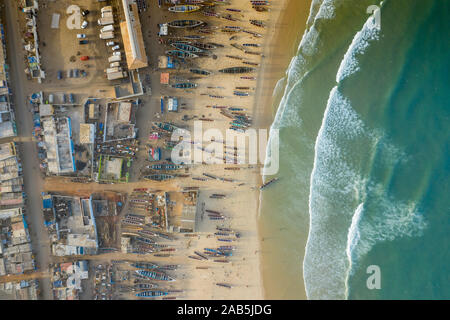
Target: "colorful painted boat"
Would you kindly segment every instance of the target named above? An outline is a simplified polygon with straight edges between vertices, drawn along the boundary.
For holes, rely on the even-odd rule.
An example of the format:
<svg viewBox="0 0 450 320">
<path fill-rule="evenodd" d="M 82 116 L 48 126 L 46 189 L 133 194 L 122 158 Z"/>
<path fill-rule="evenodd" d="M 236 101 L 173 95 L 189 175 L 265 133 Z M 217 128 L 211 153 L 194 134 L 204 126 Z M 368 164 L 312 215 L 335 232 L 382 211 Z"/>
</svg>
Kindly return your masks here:
<svg viewBox="0 0 450 320">
<path fill-rule="evenodd" d="M 262 190 L 270 185 L 275 182 L 279 180 L 279 178 L 275 178 L 273 179 L 272 179 L 266 183 L 263 184 L 260 188 L 260 190 Z"/>
<path fill-rule="evenodd" d="M 243 73 L 247 73 L 254 72 L 255 70 L 254 68 L 248 67 L 230 67 L 232 68 L 227 68 L 219 70 L 219 72 L 223 73 L 234 74 Z"/>
<path fill-rule="evenodd" d="M 157 170 L 177 170 L 182 168 L 183 167 L 179 165 L 169 164 L 157 164 L 153 165 L 147 166 L 148 169 Z"/>
<path fill-rule="evenodd" d="M 172 7 L 171 6 L 168 10 L 171 12 L 180 13 L 191 13 L 200 10 L 201 7 L 196 5 L 177 5 Z"/>
<path fill-rule="evenodd" d="M 143 290 L 154 289 L 158 287 L 158 285 L 157 284 L 149 283 L 137 283 L 139 284 L 135 284 L 134 287 L 135 290 Z"/>
<path fill-rule="evenodd" d="M 206 75 L 210 75 L 211 73 L 210 71 L 199 69 L 190 69 L 190 72 L 195 74 Z"/>
<path fill-rule="evenodd" d="M 168 292 L 158 291 L 144 291 L 142 292 L 136 293 L 136 297 L 143 297 L 145 298 L 156 297 L 168 295 Z"/>
<path fill-rule="evenodd" d="M 141 276 L 147 278 L 162 281 L 174 281 L 176 280 L 172 278 L 161 272 L 150 271 L 144 270 L 137 270 L 136 273 Z"/>
<path fill-rule="evenodd" d="M 181 50 L 190 53 L 199 53 L 203 52 L 203 50 L 194 46 L 184 43 L 179 42 L 175 42 L 170 45 L 172 46 L 179 50 Z"/>
<path fill-rule="evenodd" d="M 140 269 L 154 269 L 160 267 L 157 265 L 152 263 L 142 262 L 137 262 L 130 265 L 132 266 L 132 267 Z"/>
<path fill-rule="evenodd" d="M 148 175 L 144 176 L 144 179 L 147 180 L 160 181 L 164 181 L 172 179 L 173 179 L 177 176 L 172 175 L 160 174 L 151 174 L 153 175 Z"/>
<path fill-rule="evenodd" d="M 170 51 L 166 51 L 166 54 L 170 56 L 173 56 L 179 58 L 198 58 L 198 55 L 188 52 L 180 50 L 168 50 Z"/>
<path fill-rule="evenodd" d="M 194 28 L 200 26 L 204 24 L 204 22 L 199 20 L 174 20 L 176 21 L 169 22 L 168 25 L 169 27 L 178 28 Z"/>
<path fill-rule="evenodd" d="M 198 85 L 194 83 L 179 83 L 171 85 L 172 88 L 185 89 L 187 89 L 196 88 Z"/>
<path fill-rule="evenodd" d="M 192 43 L 192 45 L 198 48 L 205 50 L 209 50 L 216 49 L 217 47 L 217 46 L 210 43 L 203 43 L 199 42 L 196 42 Z"/>
</svg>

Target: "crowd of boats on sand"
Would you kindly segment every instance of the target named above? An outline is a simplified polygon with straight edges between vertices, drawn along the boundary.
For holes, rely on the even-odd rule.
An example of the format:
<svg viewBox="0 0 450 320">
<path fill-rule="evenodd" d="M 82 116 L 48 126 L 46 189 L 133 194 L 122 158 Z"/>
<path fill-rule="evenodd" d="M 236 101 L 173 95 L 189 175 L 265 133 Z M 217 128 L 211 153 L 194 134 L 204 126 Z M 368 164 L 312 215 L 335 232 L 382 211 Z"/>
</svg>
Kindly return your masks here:
<svg viewBox="0 0 450 320">
<path fill-rule="evenodd" d="M 252 124 L 252 118 L 246 113 L 246 107 L 215 103 L 216 100 L 225 100 L 225 96 L 215 93 L 225 87 L 218 86 L 204 86 L 194 81 L 220 74 L 230 76 L 253 83 L 256 79 L 256 73 L 259 63 L 251 60 L 252 55 L 263 57 L 262 52 L 252 51 L 262 45 L 256 41 L 264 35 L 252 29 L 266 27 L 265 21 L 253 19 L 242 21 L 245 17 L 239 9 L 231 8 L 229 2 L 220 0 L 208 1 L 194 0 L 174 1 L 159 1 L 160 7 L 167 6 L 168 11 L 190 15 L 201 14 L 209 19 L 216 18 L 240 23 L 247 26 L 225 25 L 219 26 L 211 25 L 199 19 L 186 19 L 170 21 L 164 24 L 170 32 L 160 36 L 159 43 L 167 47 L 166 54 L 173 62 L 175 74 L 171 74 L 167 89 L 185 90 L 195 94 L 198 88 L 206 89 L 204 93 L 198 93 L 210 98 L 212 102 L 205 107 L 215 110 L 229 122 L 229 129 L 244 133 Z M 170 158 L 160 163 L 164 151 L 171 151 L 179 142 L 171 141 L 172 133 L 178 129 L 185 129 L 183 125 L 162 120 L 158 122 L 152 122 L 148 146 L 149 162 L 141 170 L 141 176 L 144 180 L 161 181 L 189 177 L 187 165 L 173 163 Z M 217 224 L 214 234 L 216 245 L 193 251 L 187 258 L 198 261 L 195 269 L 202 270 L 210 269 L 215 263 L 230 263 L 235 254 L 240 233 L 230 228 L 231 217 L 222 212 L 205 208 L 205 203 L 202 204 L 201 221 L 206 217 Z M 151 298 L 168 296 L 172 291 L 160 288 L 160 283 L 172 283 L 176 278 L 166 272 L 176 270 L 177 266 L 172 265 L 161 267 L 153 263 L 133 263 L 135 283 L 132 287 L 124 288 L 133 291 L 137 298 Z M 226 46 L 224 44 L 208 41 L 208 36 L 217 32 L 228 33 L 231 46 L 242 52 L 242 56 L 234 55 L 226 55 L 227 60 L 239 62 L 234 66 L 213 70 L 207 70 L 201 67 L 201 58 L 217 59 L 217 51 Z M 238 163 L 238 148 L 225 146 L 223 158 L 230 165 L 224 169 L 234 171 L 254 168 L 254 166 L 233 166 Z M 242 97 L 245 103 L 245 98 L 251 96 L 254 89 L 250 84 L 233 87 L 233 96 Z M 204 181 L 215 180 L 234 183 L 239 182 L 233 179 L 221 177 L 207 173 L 199 177 L 190 177 L 194 180 Z M 259 12 L 268 11 L 270 7 L 269 1 L 250 1 L 252 8 Z M 186 116 L 182 119 L 186 121 L 194 119 L 211 122 L 216 120 L 200 116 Z M 208 197 L 214 201 L 226 200 L 227 194 L 214 193 Z M 215 286 L 231 289 L 234 285 L 218 281 Z M 245 37 L 244 43 L 238 43 L 238 33 L 244 33 L 250 37 Z M 205 152 L 210 152 L 199 143 L 186 141 Z M 260 186 L 261 191 L 279 179 L 275 178 Z M 199 237 L 194 232 L 184 237 Z M 162 106 L 161 114 L 165 113 Z"/>
<path fill-rule="evenodd" d="M 183 19 L 170 21 L 160 25 L 165 25 L 171 31 L 160 35 L 159 40 L 160 44 L 168 47 L 165 54 L 171 58 L 175 69 L 183 75 L 171 74 L 168 88 L 187 90 L 191 93 L 197 93 L 194 89 L 202 88 L 195 80 L 204 79 L 217 73 L 233 76 L 238 76 L 240 80 L 256 81 L 255 73 L 260 63 L 250 60 L 249 56 L 263 56 L 261 52 L 249 50 L 249 48 L 258 48 L 262 45 L 256 41 L 262 34 L 252 30 L 252 27 L 265 28 L 266 24 L 263 20 L 249 19 L 245 28 L 245 15 L 241 14 L 242 10 L 230 7 L 230 3 L 226 1 L 181 0 L 177 1 L 159 1 L 160 7 L 167 6 L 167 11 L 186 14 L 191 18 L 196 14 L 201 14 L 209 19 L 214 18 L 237 22 L 241 25 L 211 25 L 202 20 L 192 19 Z M 205 107 L 218 110 L 220 115 L 229 120 L 229 129 L 243 133 L 252 126 L 252 117 L 247 114 L 245 106 L 232 106 L 215 102 L 215 100 L 226 100 L 226 96 L 218 94 L 216 90 L 226 89 L 221 86 L 206 86 L 206 89 L 214 89 L 214 92 L 204 92 L 199 95 L 211 97 L 212 103 Z M 178 143 L 170 140 L 173 131 L 184 127 L 167 121 L 166 122 L 152 122 L 152 132 L 149 138 L 149 161 L 160 161 L 164 151 L 171 151 Z M 200 58 L 210 58 L 217 59 L 216 52 L 227 45 L 208 41 L 208 37 L 217 32 L 231 33 L 229 39 L 231 46 L 242 51 L 243 56 L 225 55 L 229 59 L 240 61 L 241 65 L 224 68 L 214 71 L 201 68 Z M 185 165 L 176 165 L 168 158 L 167 163 L 146 165 L 141 171 L 141 178 L 154 181 L 164 181 L 179 178 L 189 177 L 186 169 L 183 173 L 179 170 L 185 169 Z M 255 88 L 250 85 L 241 85 L 233 88 L 233 95 L 244 98 L 250 96 Z M 226 150 L 223 159 L 230 164 L 239 164 L 237 148 Z M 270 1 L 250 1 L 252 8 L 259 12 L 269 11 Z M 188 121 L 194 119 L 207 122 L 213 122 L 217 119 L 194 115 L 190 116 L 184 115 L 183 120 Z M 246 40 L 241 44 L 237 43 L 238 39 L 237 34 L 241 32 L 250 35 L 253 40 Z M 195 180 L 206 181 L 209 177 L 191 177 Z M 196 145 L 204 152 L 211 152 L 200 145 Z M 161 102 L 161 113 L 164 113 L 164 103 Z M 240 170 L 230 167 L 226 170 Z"/>
<path fill-rule="evenodd" d="M 116 264 L 125 264 L 134 269 L 126 271 L 131 273 L 131 279 L 124 277 L 123 281 L 132 281 L 131 285 L 118 284 L 118 288 L 121 293 L 131 293 L 138 298 L 149 298 L 164 297 L 170 295 L 172 296 L 162 299 L 176 299 L 176 294 L 184 292 L 181 290 L 166 288 L 162 287 L 176 280 L 174 277 L 167 274 L 170 271 L 176 271 L 180 265 L 165 265 L 161 266 L 151 262 L 140 262 L 118 261 L 112 261 Z"/>
</svg>

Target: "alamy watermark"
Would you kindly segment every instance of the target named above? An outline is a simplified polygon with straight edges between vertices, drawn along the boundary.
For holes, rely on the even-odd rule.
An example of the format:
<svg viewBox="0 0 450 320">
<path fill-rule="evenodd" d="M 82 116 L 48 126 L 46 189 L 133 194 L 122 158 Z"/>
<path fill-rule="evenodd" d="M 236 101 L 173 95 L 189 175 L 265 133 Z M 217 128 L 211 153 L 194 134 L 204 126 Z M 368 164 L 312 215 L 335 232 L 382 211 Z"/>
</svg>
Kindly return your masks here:
<svg viewBox="0 0 450 320">
<path fill-rule="evenodd" d="M 371 275 L 367 278 L 366 285 L 369 290 L 373 290 L 375 289 L 380 290 L 381 288 L 381 270 L 379 266 L 375 265 L 371 265 L 367 267 L 366 272 L 366 273 Z"/>
<path fill-rule="evenodd" d="M 171 141 L 176 143 L 172 150 L 171 159 L 175 164 L 246 164 L 255 165 L 260 164 L 264 166 L 261 169 L 261 174 L 266 175 L 275 175 L 279 169 L 279 131 L 275 129 L 270 130 L 270 144 L 268 129 L 254 129 L 250 128 L 245 130 L 239 131 L 227 129 L 224 137 L 222 131 L 216 128 L 203 130 L 203 121 L 195 121 L 193 135 L 190 131 L 183 129 L 176 129 L 172 134 Z"/>
<path fill-rule="evenodd" d="M 381 10 L 379 6 L 375 5 L 372 5 L 367 8 L 366 13 L 372 15 L 371 24 L 372 24 L 371 27 L 380 30 L 381 28 Z"/>
</svg>

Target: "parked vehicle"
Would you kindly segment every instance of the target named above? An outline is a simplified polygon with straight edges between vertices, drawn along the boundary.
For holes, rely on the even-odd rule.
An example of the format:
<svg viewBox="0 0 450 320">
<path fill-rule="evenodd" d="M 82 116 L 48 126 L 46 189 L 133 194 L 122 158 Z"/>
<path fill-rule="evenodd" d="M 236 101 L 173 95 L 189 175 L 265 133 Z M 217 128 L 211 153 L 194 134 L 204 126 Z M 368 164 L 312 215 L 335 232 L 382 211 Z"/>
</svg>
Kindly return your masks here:
<svg viewBox="0 0 450 320">
<path fill-rule="evenodd" d="M 79 40 L 79 44 L 81 45 L 88 44 L 88 40 Z"/>
<path fill-rule="evenodd" d="M 112 39 L 114 38 L 114 33 L 111 31 L 108 32 L 100 33 L 99 37 L 101 38 L 99 39 L 105 39 L 103 40 Z"/>
<path fill-rule="evenodd" d="M 75 99 L 73 94 L 71 92 L 69 95 L 69 99 L 70 103 L 74 104 L 75 103 Z"/>
<path fill-rule="evenodd" d="M 108 24 L 110 25 L 107 25 L 103 27 L 102 27 L 100 31 L 103 33 L 111 31 L 114 31 L 114 26 L 112 24 Z"/>
<path fill-rule="evenodd" d="M 63 78 L 63 74 L 61 70 L 60 70 L 57 72 L 57 76 L 58 80 L 61 80 Z"/>
<path fill-rule="evenodd" d="M 116 51 L 112 53 L 114 54 L 112 55 L 117 56 L 121 57 L 121 52 L 120 51 Z"/>
<path fill-rule="evenodd" d="M 89 56 L 83 56 L 79 59 L 82 61 L 86 61 L 89 60 Z"/>
<path fill-rule="evenodd" d="M 89 10 L 82 10 L 82 16 L 86 16 L 91 12 Z"/>
<path fill-rule="evenodd" d="M 80 76 L 79 71 L 79 69 L 74 69 L 74 77 L 77 78 Z"/>
<path fill-rule="evenodd" d="M 79 39 L 83 39 L 86 38 L 86 34 L 77 34 L 77 38 Z"/>
<path fill-rule="evenodd" d="M 54 100 L 54 95 L 53 94 L 49 94 L 48 100 L 49 104 L 53 104 Z"/>
<path fill-rule="evenodd" d="M 112 13 L 112 6 L 106 6 L 101 8 L 101 13 L 108 12 L 106 11 L 111 11 Z"/>
<path fill-rule="evenodd" d="M 108 46 L 115 46 L 115 42 L 114 41 L 110 41 L 105 44 Z"/>
<path fill-rule="evenodd" d="M 116 67 L 120 67 L 120 62 L 113 62 L 111 63 L 110 64 L 111 69 L 112 68 Z"/>
<path fill-rule="evenodd" d="M 83 22 L 81 26 L 82 29 L 84 29 L 88 26 L 88 22 L 86 20 L 84 21 Z"/>
<path fill-rule="evenodd" d="M 112 50 L 115 51 L 120 50 L 120 46 L 118 45 L 116 45 L 112 47 Z"/>
<path fill-rule="evenodd" d="M 121 60 L 121 56 L 114 55 L 108 58 L 108 62 L 112 63 L 113 62 L 120 62 Z"/>
</svg>

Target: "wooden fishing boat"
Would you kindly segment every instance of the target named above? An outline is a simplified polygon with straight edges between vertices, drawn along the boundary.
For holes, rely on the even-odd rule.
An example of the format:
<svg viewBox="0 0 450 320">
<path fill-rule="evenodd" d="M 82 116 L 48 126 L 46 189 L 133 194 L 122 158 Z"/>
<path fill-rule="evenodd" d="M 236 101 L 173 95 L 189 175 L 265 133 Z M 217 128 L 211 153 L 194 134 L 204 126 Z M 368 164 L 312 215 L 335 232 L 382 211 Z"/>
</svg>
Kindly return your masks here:
<svg viewBox="0 0 450 320">
<path fill-rule="evenodd" d="M 162 281 L 174 281 L 176 280 L 172 278 L 161 272 L 150 271 L 146 270 L 136 270 L 136 273 L 141 276 L 145 278 L 147 278 Z"/>
<path fill-rule="evenodd" d="M 140 269 L 153 269 L 158 268 L 158 265 L 152 263 L 142 262 L 136 262 L 131 264 L 132 267 Z"/>
<path fill-rule="evenodd" d="M 142 291 L 144 292 L 135 293 L 136 297 L 143 297 L 145 298 L 156 297 L 168 295 L 168 292 L 158 291 Z"/>
<path fill-rule="evenodd" d="M 275 182 L 279 180 L 279 178 L 274 178 L 272 179 L 266 183 L 263 184 L 260 188 L 260 190 L 262 190 L 270 185 Z"/>
<path fill-rule="evenodd" d="M 244 43 L 243 46 L 250 47 L 260 47 L 260 44 L 252 43 Z"/>
<path fill-rule="evenodd" d="M 238 56 L 230 55 L 226 55 L 227 58 L 229 58 L 237 60 L 243 60 L 243 58 Z"/>
<path fill-rule="evenodd" d="M 192 83 L 179 83 L 171 85 L 172 88 L 183 89 L 190 89 L 195 88 L 199 85 L 198 84 Z"/>
<path fill-rule="evenodd" d="M 233 26 L 223 26 L 221 30 L 222 32 L 226 32 L 231 33 L 238 32 L 242 31 L 242 28 L 241 27 Z"/>
<path fill-rule="evenodd" d="M 252 20 L 254 19 L 250 20 L 250 23 L 253 25 L 260 27 L 265 28 L 265 23 L 263 21 L 259 20 Z"/>
<path fill-rule="evenodd" d="M 193 259 L 198 260 L 203 260 L 201 258 L 194 256 L 190 255 L 187 257 Z"/>
<path fill-rule="evenodd" d="M 256 80 L 256 77 L 250 77 L 244 76 L 239 78 L 242 78 L 240 79 L 249 80 Z"/>
<path fill-rule="evenodd" d="M 177 177 L 173 175 L 159 174 L 151 174 L 153 175 L 148 175 L 144 176 L 144 179 L 147 180 L 160 181 L 164 181 L 176 178 Z"/>
<path fill-rule="evenodd" d="M 181 39 L 194 40 L 198 40 L 206 38 L 204 36 L 196 35 L 187 35 L 179 37 Z"/>
<path fill-rule="evenodd" d="M 196 42 L 192 43 L 192 45 L 198 48 L 205 50 L 209 50 L 216 49 L 217 47 L 217 46 L 210 43 L 203 43 L 199 42 Z"/>
<path fill-rule="evenodd" d="M 224 73 L 232 74 L 247 73 L 254 72 L 255 70 L 254 68 L 248 67 L 230 67 L 232 68 L 227 68 L 219 70 L 219 72 Z"/>
<path fill-rule="evenodd" d="M 184 43 L 179 42 L 175 42 L 175 43 L 170 44 L 177 49 L 180 50 L 191 53 L 199 53 L 203 52 L 203 50 L 194 46 Z"/>
<path fill-rule="evenodd" d="M 178 28 L 194 28 L 200 26 L 204 24 L 204 22 L 199 20 L 174 20 L 176 21 L 169 22 L 168 25 L 169 27 Z"/>
<path fill-rule="evenodd" d="M 165 131 L 172 132 L 177 129 L 179 129 L 180 128 L 176 126 L 169 122 L 155 122 L 151 123 L 156 127 L 161 129 Z"/>
<path fill-rule="evenodd" d="M 204 10 L 203 12 L 202 10 L 202 14 L 209 17 L 219 17 L 219 16 L 216 12 L 212 11 L 208 11 Z"/>
<path fill-rule="evenodd" d="M 161 270 L 178 270 L 176 269 L 180 266 L 178 265 L 166 265 L 159 267 L 156 269 Z"/>
<path fill-rule="evenodd" d="M 193 53 L 184 51 L 182 50 L 168 50 L 170 51 L 166 51 L 166 54 L 170 56 L 174 56 L 180 58 L 198 58 L 199 56 Z"/>
<path fill-rule="evenodd" d="M 158 285 L 157 284 L 149 283 L 138 283 L 134 285 L 134 289 L 137 290 L 143 290 L 154 289 L 158 287 Z"/>
<path fill-rule="evenodd" d="M 217 286 L 225 287 L 231 289 L 232 287 L 233 286 L 223 283 L 216 283 Z"/>
<path fill-rule="evenodd" d="M 190 72 L 195 74 L 206 75 L 210 75 L 211 73 L 211 72 L 206 70 L 200 69 L 190 69 Z"/>
<path fill-rule="evenodd" d="M 163 170 L 167 171 L 172 170 L 177 170 L 182 168 L 182 166 L 173 164 L 157 164 L 153 165 L 147 166 L 148 169 L 157 170 Z"/>
<path fill-rule="evenodd" d="M 236 12 L 241 12 L 241 10 L 239 9 L 228 8 L 225 10 L 229 11 Z"/>
<path fill-rule="evenodd" d="M 247 92 L 238 91 L 234 91 L 234 95 L 239 96 L 249 96 L 249 93 Z"/>
<path fill-rule="evenodd" d="M 205 260 L 208 260 L 208 257 L 207 257 L 203 254 L 197 251 L 194 251 L 194 253 L 200 257 Z"/>
<path fill-rule="evenodd" d="M 196 5 L 177 5 L 172 7 L 169 7 L 168 11 L 169 10 L 170 12 L 181 13 L 191 13 L 200 10 L 201 7 Z"/>
</svg>

